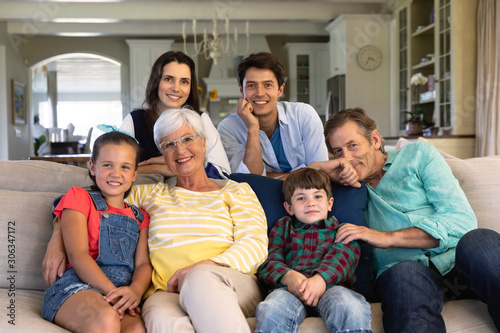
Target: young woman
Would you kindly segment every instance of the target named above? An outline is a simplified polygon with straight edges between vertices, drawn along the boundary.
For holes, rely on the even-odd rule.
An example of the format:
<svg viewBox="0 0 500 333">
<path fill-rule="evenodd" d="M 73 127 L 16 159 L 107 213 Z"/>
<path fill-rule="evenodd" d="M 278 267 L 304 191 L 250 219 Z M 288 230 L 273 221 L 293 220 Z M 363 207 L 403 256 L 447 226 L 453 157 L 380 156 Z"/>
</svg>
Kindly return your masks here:
<svg viewBox="0 0 500 333">
<path fill-rule="evenodd" d="M 114 130 L 101 136 L 95 141 L 89 168 L 89 174 L 94 183 L 91 191 L 74 186 L 62 198 L 54 210 L 54 214 L 59 218 L 64 245 L 69 259 L 68 267 L 63 276 L 45 291 L 42 312 L 44 318 L 74 332 L 145 332 L 144 324 L 141 318 L 138 306 L 151 281 L 152 267 L 150 262 L 147 241 L 149 218 L 148 214 L 134 206 L 130 206 L 124 203 L 124 197 L 129 193 L 132 183 L 136 179 L 139 156 L 139 145 L 133 136 Z"/>
<path fill-rule="evenodd" d="M 230 172 L 230 166 L 218 132 L 207 114 L 199 111 L 200 107 L 197 85 L 197 81 L 194 61 L 184 53 L 176 51 L 169 51 L 160 56 L 153 65 L 147 86 L 145 100 L 143 104 L 143 109 L 136 110 L 127 115 L 120 128 L 130 133 L 136 137 L 140 143 L 142 151 L 139 167 L 139 173 L 159 173 L 166 177 L 173 176 L 165 163 L 161 153 L 155 145 L 153 137 L 153 126 L 163 111 L 170 109 L 178 109 L 184 106 L 189 106 L 200 115 L 207 133 L 207 159 L 204 167 L 209 178 L 225 178 Z"/>
</svg>

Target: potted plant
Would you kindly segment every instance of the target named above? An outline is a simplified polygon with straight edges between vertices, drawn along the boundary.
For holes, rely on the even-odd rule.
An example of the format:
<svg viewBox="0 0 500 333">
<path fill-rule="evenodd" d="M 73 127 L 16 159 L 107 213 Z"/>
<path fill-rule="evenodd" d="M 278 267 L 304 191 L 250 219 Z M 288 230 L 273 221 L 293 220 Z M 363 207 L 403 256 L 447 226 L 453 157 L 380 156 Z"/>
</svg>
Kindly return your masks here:
<svg viewBox="0 0 500 333">
<path fill-rule="evenodd" d="M 405 113 L 410 115 L 410 119 L 406 122 L 406 133 L 411 136 L 423 134 L 423 130 L 424 116 L 422 108 L 420 104 L 420 87 L 426 84 L 428 80 L 422 73 L 417 73 L 412 76 L 410 81 L 414 95 L 413 101 L 415 101 L 413 108 L 411 112 L 407 111 Z"/>
</svg>

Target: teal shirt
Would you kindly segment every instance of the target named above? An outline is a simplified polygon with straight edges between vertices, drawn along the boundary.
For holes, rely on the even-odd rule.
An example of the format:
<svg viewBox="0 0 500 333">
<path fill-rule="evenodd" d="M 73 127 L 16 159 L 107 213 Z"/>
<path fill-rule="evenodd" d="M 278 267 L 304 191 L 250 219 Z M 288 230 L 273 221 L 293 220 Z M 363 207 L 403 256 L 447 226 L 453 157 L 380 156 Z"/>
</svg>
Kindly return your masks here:
<svg viewBox="0 0 500 333">
<path fill-rule="evenodd" d="M 429 258 L 443 276 L 455 266 L 455 249 L 460 238 L 467 232 L 477 227 L 477 220 L 467 199 L 457 180 L 444 159 L 434 147 L 426 143 L 416 143 L 404 146 L 400 151 L 389 151 L 387 159 L 383 168 L 386 172 L 375 189 L 367 184 L 369 199 L 367 214 L 368 226 L 372 229 L 385 232 L 393 231 L 411 227 L 416 227 L 425 231 L 435 238 L 440 240 L 439 247 L 428 249 L 396 248 L 381 249 L 372 247 L 372 260 L 374 272 L 379 276 L 382 272 L 397 263 L 408 260 L 418 261 L 429 267 Z"/>
</svg>

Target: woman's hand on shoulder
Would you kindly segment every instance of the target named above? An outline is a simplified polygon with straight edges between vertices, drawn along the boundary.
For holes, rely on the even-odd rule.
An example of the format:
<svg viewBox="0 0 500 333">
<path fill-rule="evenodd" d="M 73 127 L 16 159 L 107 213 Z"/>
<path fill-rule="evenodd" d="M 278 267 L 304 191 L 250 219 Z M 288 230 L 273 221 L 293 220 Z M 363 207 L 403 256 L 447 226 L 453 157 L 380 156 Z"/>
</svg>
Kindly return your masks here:
<svg viewBox="0 0 500 333">
<path fill-rule="evenodd" d="M 161 156 L 154 157 L 147 160 L 143 161 L 138 164 L 138 166 L 142 166 L 158 164 L 165 164 L 165 160 L 164 160 L 163 156 L 159 155 Z"/>
</svg>

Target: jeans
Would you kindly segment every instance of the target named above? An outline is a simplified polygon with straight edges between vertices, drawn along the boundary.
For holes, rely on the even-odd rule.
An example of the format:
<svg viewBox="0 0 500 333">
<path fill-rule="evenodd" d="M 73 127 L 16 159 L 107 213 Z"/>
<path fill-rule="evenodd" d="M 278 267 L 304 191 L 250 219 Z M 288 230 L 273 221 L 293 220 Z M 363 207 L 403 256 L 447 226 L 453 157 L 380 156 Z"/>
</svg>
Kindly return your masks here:
<svg viewBox="0 0 500 333">
<path fill-rule="evenodd" d="M 500 234 L 492 230 L 486 229 L 476 229 L 468 233 L 462 237 L 457 246 L 456 261 L 457 273 L 458 277 L 468 285 L 472 293 L 479 299 L 486 303 L 488 307 L 488 311 L 498 331 L 500 332 Z"/>
<path fill-rule="evenodd" d="M 465 234 L 459 242 L 456 251 L 456 267 L 444 277 L 433 267 L 429 268 L 415 261 L 406 261 L 398 263 L 381 274 L 377 281 L 377 291 L 382 302 L 384 332 L 389 333 L 421 333 L 446 332 L 446 328 L 441 313 L 445 301 L 457 299 L 472 298 L 479 298 L 488 304 L 488 310 L 498 330 L 500 331 L 500 306 L 498 300 L 500 296 L 500 235 L 492 230 L 484 229 L 476 229 Z"/>
<path fill-rule="evenodd" d="M 256 311 L 257 323 L 255 333 L 293 333 L 298 331 L 298 327 L 307 316 L 308 310 L 321 316 L 330 332 L 371 332 L 371 311 L 370 306 L 363 296 L 351 290 L 341 286 L 333 286 L 325 291 L 316 308 L 311 308 L 305 305 L 296 297 L 285 288 L 276 289 L 269 294 L 264 301 L 259 304 Z"/>
</svg>

